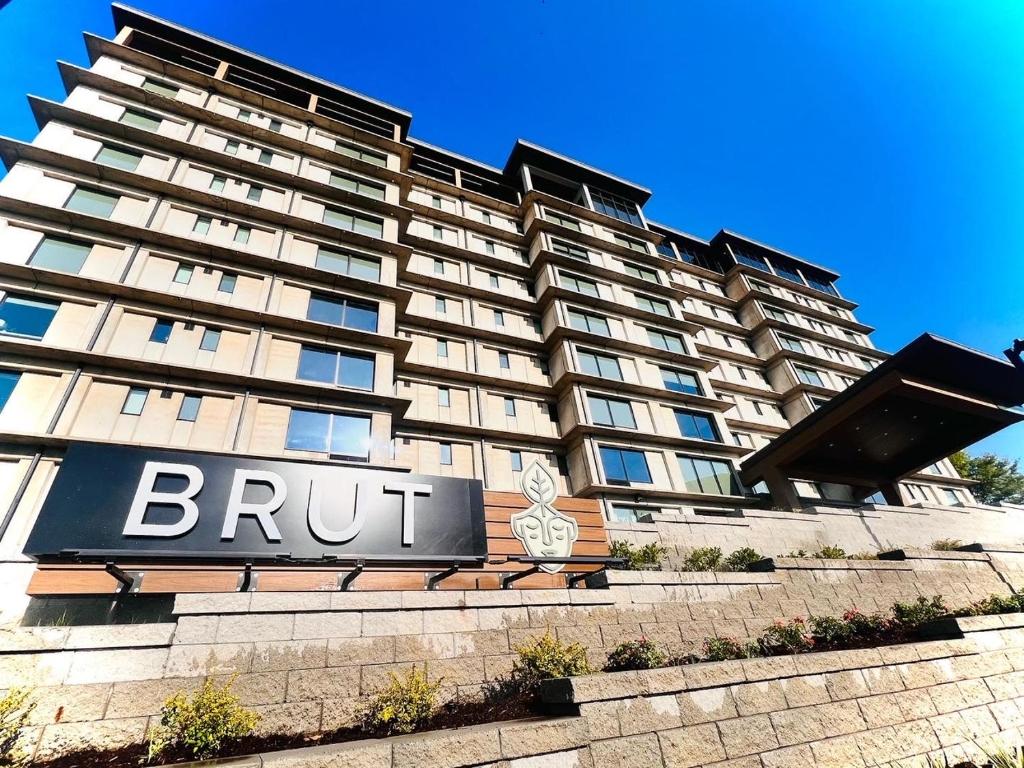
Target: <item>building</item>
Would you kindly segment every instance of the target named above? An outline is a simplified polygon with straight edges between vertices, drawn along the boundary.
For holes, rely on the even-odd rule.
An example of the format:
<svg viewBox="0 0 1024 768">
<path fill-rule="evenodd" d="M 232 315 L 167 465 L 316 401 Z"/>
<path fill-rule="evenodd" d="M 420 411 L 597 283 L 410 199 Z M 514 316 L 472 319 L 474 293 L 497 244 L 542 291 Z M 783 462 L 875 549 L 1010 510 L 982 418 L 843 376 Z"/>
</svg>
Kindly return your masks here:
<svg viewBox="0 0 1024 768">
<path fill-rule="evenodd" d="M 63 102 L 30 98 L 41 131 L 31 145 L 5 138 L 0 146 L 9 171 L 0 185 L 0 431 L 0 540 L 6 561 L 16 561 L 68 445 L 116 444 L 397 469 L 428 475 L 478 479 L 489 492 L 519 491 L 524 469 L 537 459 L 557 477 L 558 495 L 597 500 L 607 521 L 631 522 L 652 514 L 727 514 L 736 507 L 767 504 L 766 487 L 740 483 L 739 464 L 885 360 L 831 270 L 727 230 L 705 240 L 645 216 L 650 190 L 523 140 L 498 169 L 410 137 L 410 113 L 134 10 L 114 5 L 117 34 L 112 41 L 86 34 L 91 67 L 59 63 L 68 96 Z M 972 505 L 970 487 L 944 459 L 902 481 L 888 502 L 931 507 Z M 791 477 L 802 503 L 854 504 L 877 490 Z"/>
</svg>

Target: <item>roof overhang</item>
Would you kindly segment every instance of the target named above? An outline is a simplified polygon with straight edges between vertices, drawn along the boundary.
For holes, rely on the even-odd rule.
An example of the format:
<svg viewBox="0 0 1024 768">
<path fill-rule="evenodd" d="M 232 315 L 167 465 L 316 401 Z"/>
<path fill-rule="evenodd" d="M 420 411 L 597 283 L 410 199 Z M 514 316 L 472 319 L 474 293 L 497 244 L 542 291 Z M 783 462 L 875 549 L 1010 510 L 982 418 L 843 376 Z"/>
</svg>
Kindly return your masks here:
<svg viewBox="0 0 1024 768">
<path fill-rule="evenodd" d="M 925 333 L 881 364 L 877 368 L 741 463 L 741 478 L 751 486 L 775 470 L 790 478 L 878 487 L 911 474 L 1024 418 L 1024 372 L 1005 361 Z"/>
</svg>

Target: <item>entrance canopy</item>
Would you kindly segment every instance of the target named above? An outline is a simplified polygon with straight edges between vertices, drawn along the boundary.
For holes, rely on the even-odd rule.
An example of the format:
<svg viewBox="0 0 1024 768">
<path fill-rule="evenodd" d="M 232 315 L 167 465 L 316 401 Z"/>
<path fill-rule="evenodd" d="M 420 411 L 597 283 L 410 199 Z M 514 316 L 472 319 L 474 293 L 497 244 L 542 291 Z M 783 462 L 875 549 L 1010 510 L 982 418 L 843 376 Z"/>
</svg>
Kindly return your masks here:
<svg viewBox="0 0 1024 768">
<path fill-rule="evenodd" d="M 1024 420 L 1024 373 L 1010 363 L 925 333 L 742 463 L 741 477 L 745 484 L 785 477 L 879 488 L 915 472 L 1011 424 Z"/>
</svg>

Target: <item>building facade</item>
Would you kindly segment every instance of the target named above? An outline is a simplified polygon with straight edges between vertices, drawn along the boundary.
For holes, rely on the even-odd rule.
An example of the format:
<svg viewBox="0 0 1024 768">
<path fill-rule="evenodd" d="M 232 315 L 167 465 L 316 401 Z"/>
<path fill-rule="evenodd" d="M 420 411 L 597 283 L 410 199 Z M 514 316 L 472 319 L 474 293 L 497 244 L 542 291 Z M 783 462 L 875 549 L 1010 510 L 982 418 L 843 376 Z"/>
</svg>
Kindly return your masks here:
<svg viewBox="0 0 1024 768">
<path fill-rule="evenodd" d="M 647 189 L 522 140 L 501 170 L 411 138 L 409 113 L 144 14 L 115 6 L 115 39 L 85 36 L 92 66 L 59 65 L 69 95 L 63 102 L 30 98 L 41 131 L 30 144 L 4 139 L 0 145 L 9 170 L 0 185 L 0 556 L 17 569 L 23 543 L 69 444 L 109 443 L 404 469 L 423 474 L 480 479 L 488 491 L 518 491 L 523 469 L 538 459 L 557 477 L 559 495 L 598 499 L 608 520 L 633 521 L 652 513 L 718 513 L 765 500 L 738 482 L 737 464 L 885 359 L 836 285 L 837 273 L 729 231 L 705 240 L 646 218 Z M 968 485 L 943 461 L 902 483 L 903 503 L 937 506 L 973 505 Z M 807 503 L 860 501 L 853 489 L 792 479 Z"/>
</svg>

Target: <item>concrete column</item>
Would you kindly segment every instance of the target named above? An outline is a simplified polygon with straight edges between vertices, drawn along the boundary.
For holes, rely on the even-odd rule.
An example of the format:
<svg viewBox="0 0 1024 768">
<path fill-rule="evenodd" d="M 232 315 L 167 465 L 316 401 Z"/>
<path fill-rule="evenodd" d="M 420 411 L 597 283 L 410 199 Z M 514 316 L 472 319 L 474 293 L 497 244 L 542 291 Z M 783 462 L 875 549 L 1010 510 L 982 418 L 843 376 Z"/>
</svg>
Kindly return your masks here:
<svg viewBox="0 0 1024 768">
<path fill-rule="evenodd" d="M 887 504 L 894 506 L 908 506 L 908 501 L 899 482 L 891 482 L 882 484 L 879 489 L 883 495 Z"/>
<path fill-rule="evenodd" d="M 793 483 L 777 468 L 766 469 L 762 478 L 769 490 L 774 505 L 782 509 L 800 510 L 802 506 Z"/>
</svg>

